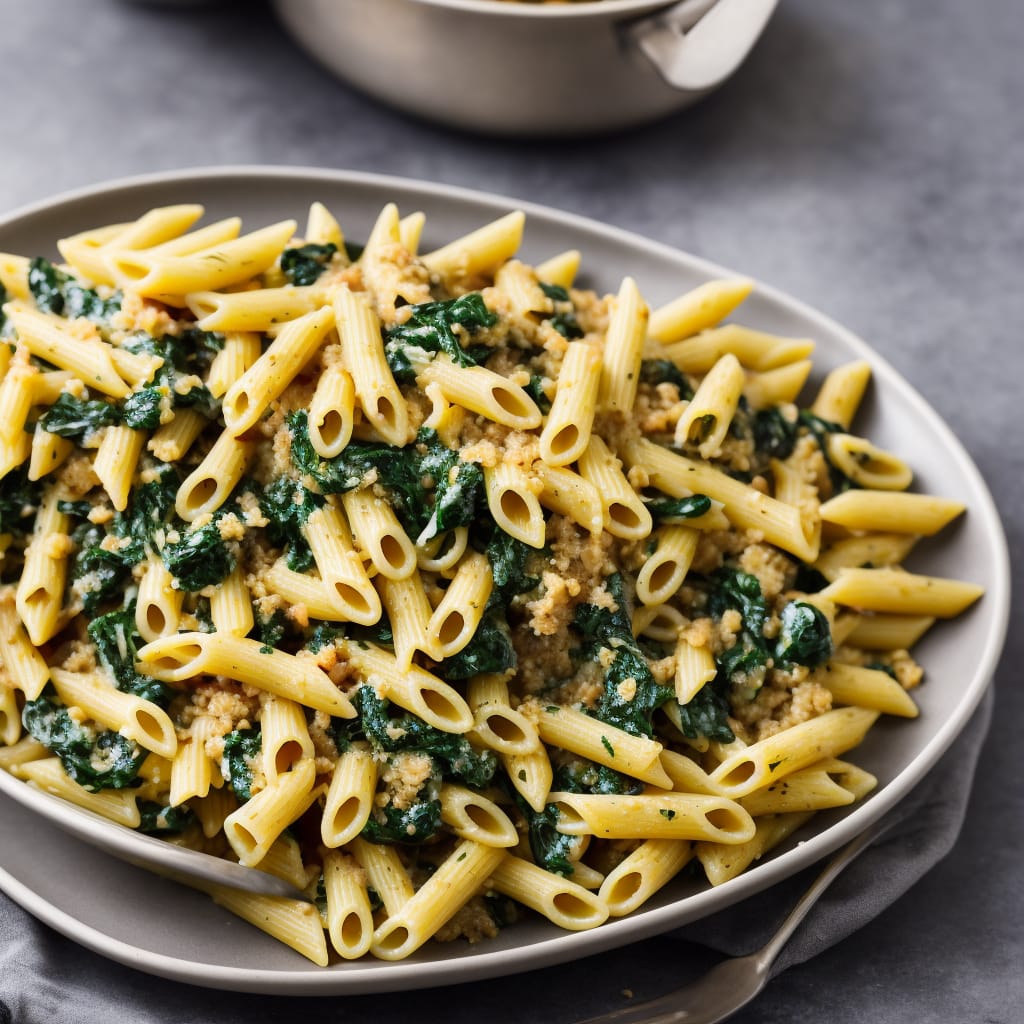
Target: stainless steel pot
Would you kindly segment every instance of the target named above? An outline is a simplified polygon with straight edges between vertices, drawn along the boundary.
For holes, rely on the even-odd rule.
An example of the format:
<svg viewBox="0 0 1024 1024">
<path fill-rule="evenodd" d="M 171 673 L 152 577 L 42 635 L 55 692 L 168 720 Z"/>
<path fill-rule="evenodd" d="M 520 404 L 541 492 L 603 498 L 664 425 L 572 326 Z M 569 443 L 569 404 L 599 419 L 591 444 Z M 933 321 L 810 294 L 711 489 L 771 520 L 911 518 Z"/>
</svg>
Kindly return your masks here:
<svg viewBox="0 0 1024 1024">
<path fill-rule="evenodd" d="M 606 0 L 561 4 L 508 3 L 497 0 L 274 0 L 279 17 L 299 42 L 336 74 L 381 100 L 419 116 L 477 132 L 516 135 L 584 134 L 623 128 L 659 118 L 689 105 L 723 82 L 743 61 L 773 12 L 778 0 L 686 0 L 668 5 L 662 0 Z"/>
</svg>

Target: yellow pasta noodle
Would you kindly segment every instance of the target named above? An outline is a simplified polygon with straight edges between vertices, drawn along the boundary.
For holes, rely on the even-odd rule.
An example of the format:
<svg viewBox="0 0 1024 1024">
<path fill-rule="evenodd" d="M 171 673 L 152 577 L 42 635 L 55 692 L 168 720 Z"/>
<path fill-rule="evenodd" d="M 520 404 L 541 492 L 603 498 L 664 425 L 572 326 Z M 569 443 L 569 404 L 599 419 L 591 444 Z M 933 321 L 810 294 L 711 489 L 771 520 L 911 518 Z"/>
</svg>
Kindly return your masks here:
<svg viewBox="0 0 1024 1024">
<path fill-rule="evenodd" d="M 753 289 L 753 282 L 746 278 L 713 280 L 700 285 L 652 313 L 648 333 L 654 340 L 664 343 L 669 343 L 691 336 L 716 325 L 744 301 Z"/>
</svg>

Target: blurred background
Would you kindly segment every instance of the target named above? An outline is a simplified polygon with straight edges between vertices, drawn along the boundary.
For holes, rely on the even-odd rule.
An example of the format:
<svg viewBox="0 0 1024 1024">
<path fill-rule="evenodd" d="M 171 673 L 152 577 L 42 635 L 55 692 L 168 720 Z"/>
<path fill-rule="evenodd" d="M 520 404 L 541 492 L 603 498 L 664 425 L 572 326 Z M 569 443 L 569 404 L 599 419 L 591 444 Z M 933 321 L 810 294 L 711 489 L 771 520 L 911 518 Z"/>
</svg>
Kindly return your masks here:
<svg viewBox="0 0 1024 1024">
<path fill-rule="evenodd" d="M 560 207 L 685 249 L 788 291 L 840 320 L 885 355 L 949 421 L 981 468 L 1004 514 L 1011 547 L 1019 550 L 1024 530 L 1024 437 L 1020 428 L 1021 326 L 1024 320 L 1024 21 L 1016 0 L 861 0 L 855 3 L 783 0 L 738 74 L 697 105 L 650 125 L 595 137 L 495 138 L 430 124 L 389 108 L 333 76 L 293 42 L 270 7 L 260 2 L 147 4 L 108 0 L 0 0 L 0 211 L 6 212 L 64 190 L 137 173 L 206 165 L 281 164 L 364 170 L 466 186 Z M 1016 753 L 1024 698 L 1013 688 L 1024 645 L 1012 634 L 997 688 L 996 725 L 984 751 L 965 829 L 951 855 L 887 912 L 842 944 L 781 976 L 738 1022 L 831 1020 L 1010 1021 L 1024 1001 L 1017 955 L 1024 946 L 1023 881 L 1014 844 L 1024 838 L 1024 801 Z M 530 976 L 416 996 L 424 1017 L 474 1022 L 526 991 L 547 1020 L 567 1021 L 609 1005 L 628 987 L 639 999 L 667 989 L 681 955 L 696 970 L 716 957 L 658 938 L 624 951 Z M 350 1000 L 352 1018 L 371 1009 L 380 1021 L 408 1019 L 400 999 Z M 174 987 L 119 968 L 118 985 L 171 993 Z M 100 960 L 69 948 L 69 971 L 89 972 Z M 275 1019 L 274 1000 L 264 1000 L 252 1020 Z M 210 993 L 206 1004 L 213 1012 L 229 998 Z M 396 60 L 406 60 L 407 40 L 396 40 Z"/>
</svg>

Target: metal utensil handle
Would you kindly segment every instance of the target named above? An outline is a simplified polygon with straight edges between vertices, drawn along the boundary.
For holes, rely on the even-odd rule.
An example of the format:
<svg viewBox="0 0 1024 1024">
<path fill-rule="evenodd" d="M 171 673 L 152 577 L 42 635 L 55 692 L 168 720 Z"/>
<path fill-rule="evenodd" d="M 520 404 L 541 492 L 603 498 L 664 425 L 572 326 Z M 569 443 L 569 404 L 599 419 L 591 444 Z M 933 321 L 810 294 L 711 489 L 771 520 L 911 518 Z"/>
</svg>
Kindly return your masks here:
<svg viewBox="0 0 1024 1024">
<path fill-rule="evenodd" d="M 835 854 L 794 907 L 773 936 L 757 954 L 759 971 L 767 972 L 775 961 L 789 939 L 824 892 L 843 870 L 847 867 L 881 834 L 890 826 L 883 819 L 868 827 Z"/>
<path fill-rule="evenodd" d="M 36 812 L 70 835 L 127 863 L 200 888 L 205 884 L 221 885 L 258 894 L 276 896 L 310 902 L 310 897 L 286 881 L 266 872 L 163 841 L 112 822 L 87 809 L 76 806 L 58 796 L 18 780 L 0 768 L 0 791 L 27 809 Z"/>
<path fill-rule="evenodd" d="M 777 5 L 776 0 L 683 0 L 673 6 L 629 23 L 623 29 L 626 39 L 641 51 L 668 84 L 681 91 L 704 92 L 717 86 L 734 72 L 748 54 Z"/>
</svg>

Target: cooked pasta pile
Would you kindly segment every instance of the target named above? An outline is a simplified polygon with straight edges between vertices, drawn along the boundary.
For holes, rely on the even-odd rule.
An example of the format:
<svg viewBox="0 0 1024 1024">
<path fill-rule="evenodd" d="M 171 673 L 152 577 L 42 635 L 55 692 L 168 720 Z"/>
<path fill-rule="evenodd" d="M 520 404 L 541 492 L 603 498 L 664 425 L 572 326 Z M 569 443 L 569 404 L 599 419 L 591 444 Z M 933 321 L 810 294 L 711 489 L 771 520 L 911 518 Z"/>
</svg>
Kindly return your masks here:
<svg viewBox="0 0 1024 1024">
<path fill-rule="evenodd" d="M 400 960 L 432 938 L 482 940 L 527 912 L 573 930 L 633 912 L 687 866 L 717 885 L 737 875 L 816 813 L 866 796 L 875 779 L 842 758 L 881 715 L 916 716 L 911 693 L 923 674 L 907 650 L 937 618 L 955 615 L 979 596 L 979 587 L 900 569 L 917 537 L 935 533 L 963 510 L 957 502 L 908 492 L 910 469 L 850 430 L 870 369 L 860 361 L 829 372 L 807 409 L 795 404 L 809 375 L 812 344 L 723 322 L 751 291 L 748 280 L 711 280 L 652 313 L 629 276 L 613 296 L 573 287 L 580 253 L 567 251 L 532 268 L 516 258 L 525 219 L 517 212 L 421 255 L 422 215 L 384 208 L 363 248 L 347 243 L 332 213 L 315 203 L 301 238 L 292 220 L 241 235 L 237 217 L 196 228 L 201 206 L 173 206 L 59 241 L 62 262 L 0 255 L 0 552 L 0 767 L 124 825 L 282 876 L 310 894 L 312 904 L 210 887 L 215 899 L 319 964 L 366 955 Z"/>
</svg>

